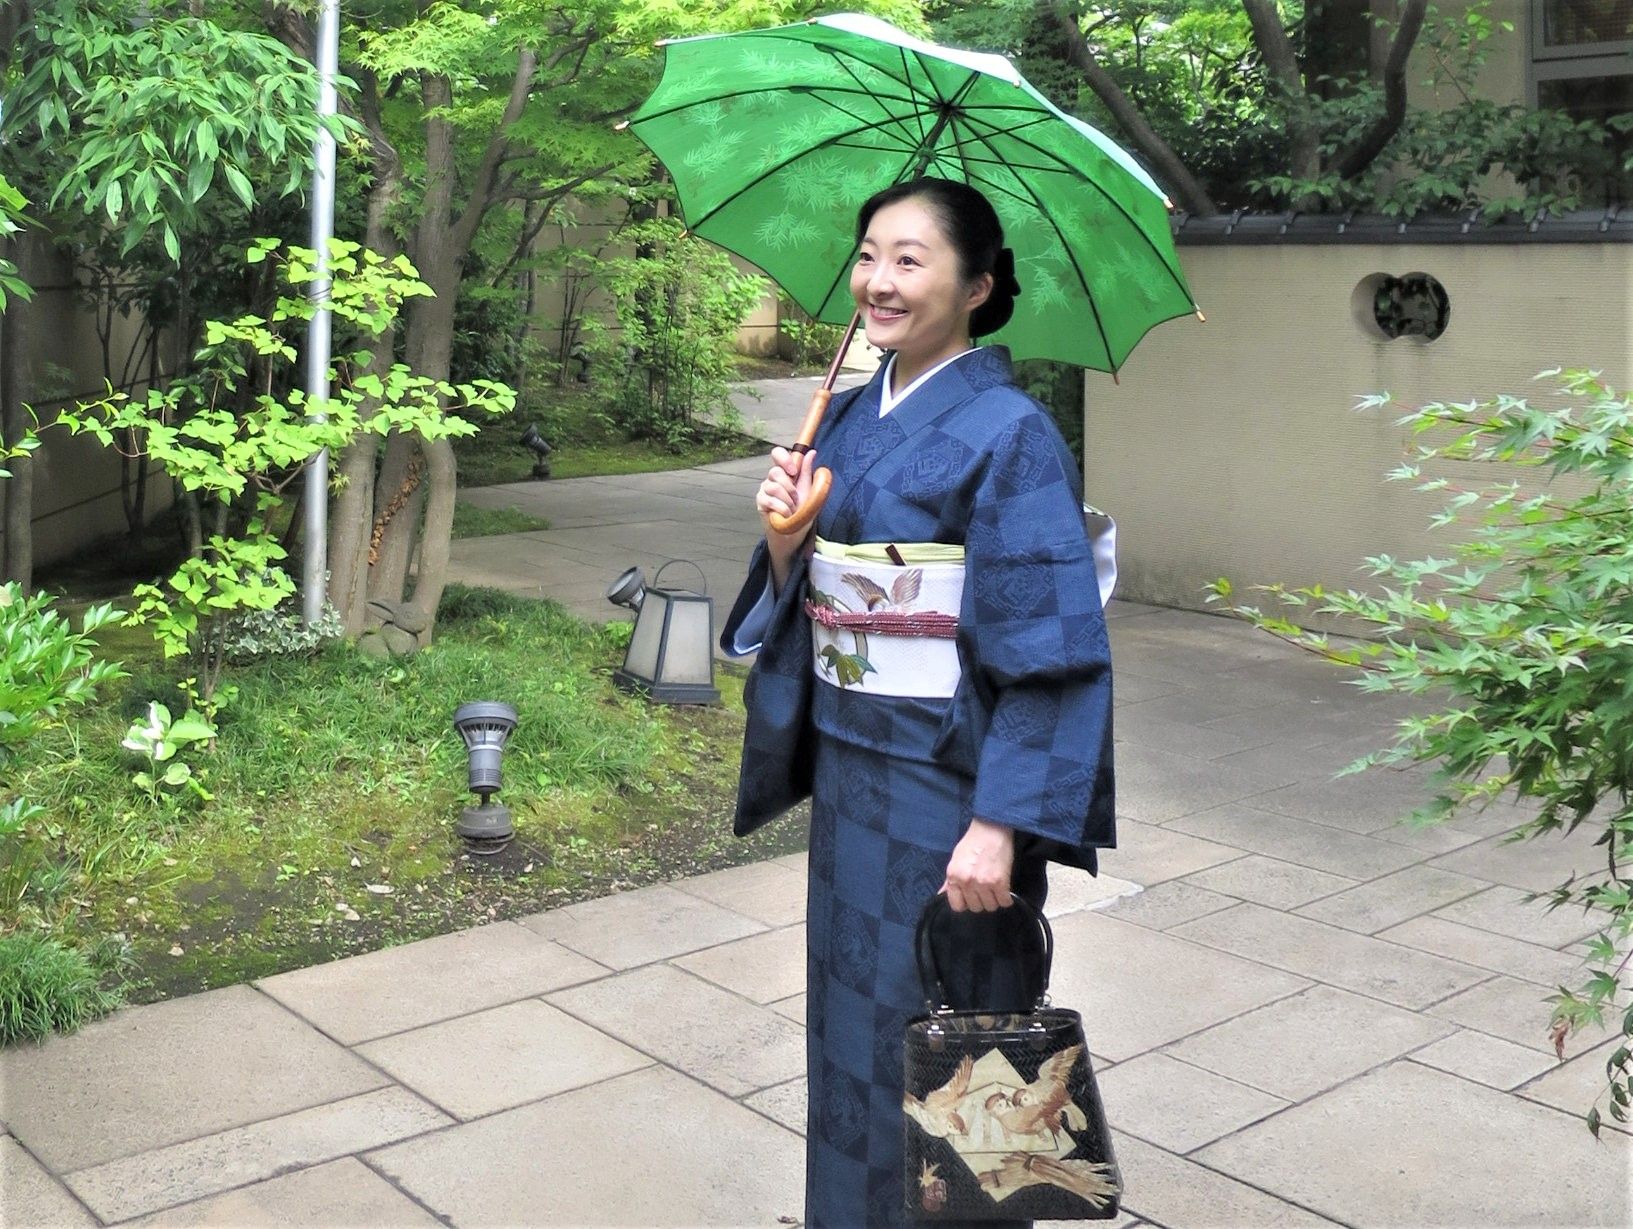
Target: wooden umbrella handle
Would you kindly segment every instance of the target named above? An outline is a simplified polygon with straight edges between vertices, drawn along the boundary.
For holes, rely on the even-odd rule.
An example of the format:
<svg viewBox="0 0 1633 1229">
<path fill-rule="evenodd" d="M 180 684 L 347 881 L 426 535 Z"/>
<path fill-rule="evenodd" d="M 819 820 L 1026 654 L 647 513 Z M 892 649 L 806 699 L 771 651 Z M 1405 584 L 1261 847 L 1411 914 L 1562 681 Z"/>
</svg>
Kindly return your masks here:
<svg viewBox="0 0 1633 1229">
<path fill-rule="evenodd" d="M 814 472 L 810 489 L 798 507 L 788 516 L 771 511 L 768 518 L 774 531 L 783 535 L 802 534 L 822 509 L 832 484 L 832 472 L 824 466 Z M 832 387 L 820 387 L 814 393 L 797 440 L 790 448 L 791 452 L 801 456 L 810 450 L 832 395 Z"/>
<path fill-rule="evenodd" d="M 834 354 L 822 385 L 814 393 L 797 441 L 789 450 L 801 456 L 811 449 L 828 405 L 842 363 L 861 321 L 861 313 L 858 309 L 853 315 Z M 819 468 L 814 472 L 811 487 L 806 497 L 791 515 L 769 514 L 769 521 L 774 532 L 785 535 L 803 533 L 822 509 L 832 485 L 832 474 L 828 468 Z"/>
</svg>

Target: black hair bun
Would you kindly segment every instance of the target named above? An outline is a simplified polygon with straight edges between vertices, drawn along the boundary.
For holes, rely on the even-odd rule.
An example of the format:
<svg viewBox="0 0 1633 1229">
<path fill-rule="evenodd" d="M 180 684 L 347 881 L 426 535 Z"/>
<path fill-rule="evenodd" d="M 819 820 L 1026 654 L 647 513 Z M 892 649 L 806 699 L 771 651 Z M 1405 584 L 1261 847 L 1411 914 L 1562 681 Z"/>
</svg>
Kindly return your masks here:
<svg viewBox="0 0 1633 1229">
<path fill-rule="evenodd" d="M 1022 292 L 1016 277 L 1015 259 L 1012 249 L 1004 247 L 997 254 L 993 271 L 993 287 L 986 301 L 972 312 L 970 323 L 972 337 L 982 337 L 996 332 L 1009 322 L 1013 314 L 1015 298 Z"/>
</svg>

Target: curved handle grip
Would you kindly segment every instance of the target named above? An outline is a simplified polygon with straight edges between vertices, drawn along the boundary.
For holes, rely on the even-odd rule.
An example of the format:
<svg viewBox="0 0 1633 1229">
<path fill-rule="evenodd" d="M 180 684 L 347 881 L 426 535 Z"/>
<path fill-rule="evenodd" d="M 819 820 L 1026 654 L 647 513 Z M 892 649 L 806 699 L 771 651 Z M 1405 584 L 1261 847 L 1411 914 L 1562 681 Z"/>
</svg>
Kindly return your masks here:
<svg viewBox="0 0 1633 1229">
<path fill-rule="evenodd" d="M 773 512 L 769 513 L 768 519 L 774 531 L 780 534 L 789 535 L 803 533 L 822 509 L 832 484 L 832 472 L 824 467 L 814 470 L 810 489 L 798 508 L 788 516 Z"/>
<path fill-rule="evenodd" d="M 914 943 L 918 970 L 927 1005 L 932 1012 L 949 1010 L 946 992 L 931 933 L 934 920 L 943 913 L 951 915 L 951 907 L 944 893 L 937 893 L 926 902 L 916 928 Z M 1019 894 L 1011 893 L 1012 904 L 1042 933 L 1042 947 L 1041 984 L 1036 1006 L 1040 1008 L 1046 1004 L 1052 971 L 1054 940 L 1052 928 L 1044 914 Z"/>
</svg>

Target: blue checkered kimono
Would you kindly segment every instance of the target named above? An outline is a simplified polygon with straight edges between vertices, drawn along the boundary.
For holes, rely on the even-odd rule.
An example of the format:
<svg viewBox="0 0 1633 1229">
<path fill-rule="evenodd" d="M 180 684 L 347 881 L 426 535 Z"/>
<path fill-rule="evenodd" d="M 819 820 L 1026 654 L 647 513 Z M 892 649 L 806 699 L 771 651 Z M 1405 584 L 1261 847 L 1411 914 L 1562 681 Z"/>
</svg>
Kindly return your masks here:
<svg viewBox="0 0 1633 1229">
<path fill-rule="evenodd" d="M 963 676 L 951 700 L 867 695 L 814 678 L 810 628 L 803 610 L 805 562 L 798 560 L 771 613 L 746 693 L 748 718 L 735 828 L 744 835 L 808 796 L 812 799 L 808 918 L 808 1042 L 807 1223 L 815 1229 L 847 1229 L 904 1223 L 902 1030 L 924 1004 L 912 952 L 912 932 L 924 902 L 940 888 L 951 852 L 973 815 L 1016 829 L 1014 890 L 1043 906 L 1046 860 L 1095 869 L 1095 849 L 1114 845 L 1110 658 L 1091 545 L 1085 533 L 1077 468 L 1048 413 L 1013 386 L 1007 351 L 990 346 L 961 356 L 880 419 L 882 372 L 865 388 L 835 397 L 816 442 L 818 461 L 833 470 L 834 486 L 815 527 L 820 537 L 837 542 L 950 543 L 965 546 L 966 574 L 957 644 Z M 939 944 L 955 1006 L 1028 1006 L 1036 971 L 1030 937 L 1017 934 L 1016 914 L 958 915 Z M 766 590 L 768 565 L 762 544 L 721 638 L 728 650 Z"/>
</svg>

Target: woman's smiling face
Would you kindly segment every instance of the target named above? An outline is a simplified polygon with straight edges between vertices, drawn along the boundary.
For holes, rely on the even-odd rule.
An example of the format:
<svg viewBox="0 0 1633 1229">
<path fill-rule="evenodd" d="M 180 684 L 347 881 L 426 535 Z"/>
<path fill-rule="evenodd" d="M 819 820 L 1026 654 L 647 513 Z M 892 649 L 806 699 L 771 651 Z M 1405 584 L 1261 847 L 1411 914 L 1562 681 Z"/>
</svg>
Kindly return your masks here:
<svg viewBox="0 0 1633 1229">
<path fill-rule="evenodd" d="M 909 198 L 879 209 L 870 220 L 851 277 L 851 293 L 863 315 L 868 341 L 875 347 L 897 351 L 899 367 L 905 363 L 920 371 L 967 348 L 969 344 L 969 313 L 987 297 L 991 287 L 991 276 L 978 277 L 973 285 L 965 285 L 958 255 L 937 218 L 919 199 Z"/>
</svg>

